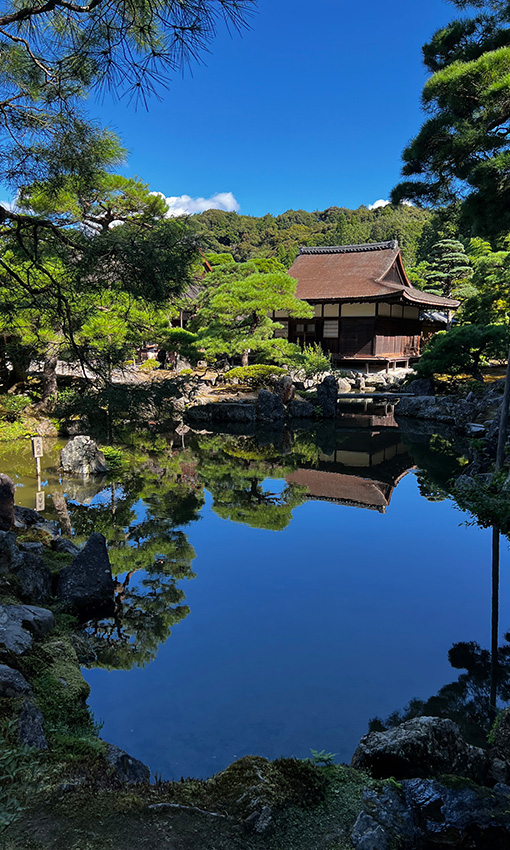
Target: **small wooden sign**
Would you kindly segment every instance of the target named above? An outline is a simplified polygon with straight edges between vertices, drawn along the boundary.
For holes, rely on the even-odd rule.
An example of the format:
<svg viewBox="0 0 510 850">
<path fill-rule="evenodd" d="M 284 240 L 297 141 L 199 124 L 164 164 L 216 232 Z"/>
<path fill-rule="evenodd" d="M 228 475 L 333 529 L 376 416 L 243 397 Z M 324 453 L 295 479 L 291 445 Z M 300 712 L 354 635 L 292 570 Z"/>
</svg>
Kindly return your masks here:
<svg viewBox="0 0 510 850">
<path fill-rule="evenodd" d="M 45 491 L 38 491 L 35 495 L 35 509 L 38 513 L 45 510 Z"/>
<path fill-rule="evenodd" d="M 43 456 L 43 442 L 42 437 L 38 436 L 31 438 L 32 452 L 34 458 L 39 458 Z"/>
</svg>

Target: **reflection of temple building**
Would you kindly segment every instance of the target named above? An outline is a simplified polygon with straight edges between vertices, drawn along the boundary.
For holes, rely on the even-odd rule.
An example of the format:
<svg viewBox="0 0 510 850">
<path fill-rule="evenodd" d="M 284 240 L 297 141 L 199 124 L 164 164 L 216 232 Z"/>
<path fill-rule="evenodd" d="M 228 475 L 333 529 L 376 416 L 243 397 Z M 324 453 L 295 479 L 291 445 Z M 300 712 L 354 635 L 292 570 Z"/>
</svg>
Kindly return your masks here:
<svg viewBox="0 0 510 850">
<path fill-rule="evenodd" d="M 338 414 L 341 416 L 342 422 L 346 427 L 377 428 L 397 428 L 397 423 L 394 416 L 394 404 L 386 401 L 376 401 L 371 399 L 369 395 L 366 399 L 351 399 L 353 400 L 340 399 L 338 403 Z"/>
<path fill-rule="evenodd" d="M 308 498 L 375 510 L 384 513 L 390 502 L 393 491 L 403 477 L 415 467 L 397 431 L 359 431 L 357 432 L 338 432 L 337 446 L 333 452 L 320 455 L 318 468 L 300 468 L 286 477 L 287 482 L 304 486 L 308 489 Z"/>
</svg>

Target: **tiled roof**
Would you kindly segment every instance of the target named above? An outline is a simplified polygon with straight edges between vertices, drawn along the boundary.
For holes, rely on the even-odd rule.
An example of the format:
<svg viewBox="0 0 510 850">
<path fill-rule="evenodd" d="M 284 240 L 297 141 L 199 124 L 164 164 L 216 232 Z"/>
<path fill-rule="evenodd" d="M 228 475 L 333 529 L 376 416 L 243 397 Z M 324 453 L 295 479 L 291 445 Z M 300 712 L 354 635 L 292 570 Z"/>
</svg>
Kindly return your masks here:
<svg viewBox="0 0 510 850">
<path fill-rule="evenodd" d="M 360 506 L 377 510 L 384 512 L 389 503 L 393 487 L 389 484 L 356 476 L 333 472 L 328 472 L 312 469 L 301 468 L 285 477 L 287 482 L 306 486 L 308 491 L 307 495 L 309 499 L 316 499 L 330 501 L 353 506 Z"/>
<path fill-rule="evenodd" d="M 360 245 L 302 247 L 298 256 L 289 270 L 289 274 L 297 280 L 297 297 L 308 301 L 350 301 L 403 300 L 413 304 L 455 309 L 458 305 L 457 301 L 426 293 L 412 287 L 408 280 L 403 266 L 398 241 L 393 241 Z"/>
</svg>

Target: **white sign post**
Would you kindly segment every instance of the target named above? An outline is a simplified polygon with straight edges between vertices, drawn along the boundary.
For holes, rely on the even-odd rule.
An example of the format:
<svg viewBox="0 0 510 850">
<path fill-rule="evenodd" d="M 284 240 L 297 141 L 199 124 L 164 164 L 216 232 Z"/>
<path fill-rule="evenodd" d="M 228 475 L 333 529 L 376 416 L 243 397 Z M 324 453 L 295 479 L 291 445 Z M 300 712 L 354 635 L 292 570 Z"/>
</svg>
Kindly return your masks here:
<svg viewBox="0 0 510 850">
<path fill-rule="evenodd" d="M 39 512 L 45 510 L 45 493 L 41 489 L 41 458 L 43 455 L 43 442 L 42 437 L 36 436 L 31 438 L 32 455 L 35 459 L 36 463 L 37 489 L 35 500 L 35 509 Z"/>
</svg>

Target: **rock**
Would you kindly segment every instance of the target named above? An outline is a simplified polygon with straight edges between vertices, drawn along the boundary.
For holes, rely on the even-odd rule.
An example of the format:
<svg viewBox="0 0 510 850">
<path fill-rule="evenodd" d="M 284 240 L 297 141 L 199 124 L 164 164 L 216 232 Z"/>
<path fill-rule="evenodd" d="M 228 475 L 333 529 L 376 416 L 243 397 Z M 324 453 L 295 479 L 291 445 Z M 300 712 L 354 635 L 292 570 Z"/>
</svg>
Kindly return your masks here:
<svg viewBox="0 0 510 850">
<path fill-rule="evenodd" d="M 22 563 L 23 557 L 17 545 L 17 539 L 15 533 L 10 531 L 0 531 L 0 573 L 10 573 Z"/>
<path fill-rule="evenodd" d="M 277 383 L 275 389 L 275 394 L 280 398 L 284 405 L 286 405 L 294 399 L 295 395 L 296 389 L 290 376 L 283 376 Z"/>
<path fill-rule="evenodd" d="M 266 832 L 269 826 L 272 824 L 273 818 L 272 809 L 266 805 L 261 808 L 260 812 L 257 810 L 251 813 L 244 821 L 244 825 L 250 828 L 258 834 L 262 834 Z"/>
<path fill-rule="evenodd" d="M 29 684 L 20 672 L 11 668 L 4 664 L 0 664 L 0 697 L 16 697 L 22 695 L 31 695 L 31 689 Z"/>
<path fill-rule="evenodd" d="M 16 505 L 14 509 L 14 523 L 16 527 L 24 529 L 29 528 L 37 524 L 46 522 L 43 515 L 32 509 L 23 507 Z"/>
<path fill-rule="evenodd" d="M 398 417 L 410 417 L 454 424 L 458 426 L 470 420 L 477 411 L 476 405 L 471 404 L 464 399 L 459 399 L 455 397 L 448 397 L 440 398 L 420 396 L 401 398 L 394 413 Z"/>
<path fill-rule="evenodd" d="M 288 412 L 291 417 L 300 418 L 313 418 L 315 414 L 315 410 L 314 405 L 306 401 L 298 400 L 296 399 L 288 404 Z"/>
<path fill-rule="evenodd" d="M 284 406 L 280 397 L 262 388 L 259 392 L 257 402 L 257 418 L 262 422 L 267 424 L 280 425 L 284 417 Z"/>
<path fill-rule="evenodd" d="M 322 410 L 322 414 L 324 418 L 333 418 L 336 416 L 337 408 L 337 384 L 336 379 L 332 376 L 327 376 L 318 387 L 317 394 L 317 401 Z"/>
<path fill-rule="evenodd" d="M 68 442 L 61 452 L 61 465 L 64 472 L 85 475 L 94 475 L 107 472 L 109 468 L 105 458 L 95 442 L 89 436 L 77 436 Z"/>
<path fill-rule="evenodd" d="M 462 490 L 467 491 L 472 490 L 476 485 L 475 478 L 466 474 L 464 474 L 459 476 L 455 482 L 455 489 L 462 491 Z"/>
<path fill-rule="evenodd" d="M 14 523 L 14 495 L 15 491 L 14 484 L 11 478 L 4 473 L 0 473 L 0 531 L 9 531 Z"/>
<path fill-rule="evenodd" d="M 48 750 L 48 744 L 44 732 L 44 719 L 42 713 L 39 708 L 26 699 L 18 719 L 17 729 L 19 742 L 39 750 Z"/>
<path fill-rule="evenodd" d="M 52 423 L 50 419 L 42 419 L 37 423 L 36 427 L 36 431 L 39 436 L 48 437 L 58 437 L 58 431 L 54 424 Z"/>
<path fill-rule="evenodd" d="M 406 392 L 411 393 L 416 396 L 422 396 L 426 397 L 431 396 L 435 396 L 435 391 L 434 382 L 430 379 L 418 378 L 409 382 L 405 388 Z"/>
<path fill-rule="evenodd" d="M 255 419 L 256 413 L 254 404 L 227 402 L 217 402 L 198 405 L 191 407 L 187 410 L 187 417 L 193 422 L 220 422 L 243 423 L 255 423 Z"/>
<path fill-rule="evenodd" d="M 476 850 L 504 850 L 510 846 L 510 822 L 508 816 L 509 788 L 505 786 L 497 786 L 492 792 L 472 785 L 456 777 L 452 777 L 451 785 L 445 781 L 415 779 L 403 781 L 400 788 L 385 786 L 378 790 L 366 789 L 364 793 L 364 811 L 359 815 L 351 835 L 352 844 L 356 850 L 382 850 L 389 847 L 416 848 L 440 848 L 461 847 Z"/>
<path fill-rule="evenodd" d="M 59 537 L 52 541 L 51 546 L 52 550 L 61 553 L 69 554 L 75 556 L 80 552 L 80 548 L 74 543 L 66 538 L 62 537 Z"/>
<path fill-rule="evenodd" d="M 508 761 L 498 758 L 492 758 L 491 760 L 489 772 L 489 784 L 507 784 L 510 780 L 510 764 Z"/>
<path fill-rule="evenodd" d="M 351 382 L 343 377 L 337 377 L 336 381 L 338 393 L 345 393 L 351 391 Z"/>
<path fill-rule="evenodd" d="M 408 808 L 413 812 L 418 834 L 424 846 L 451 846 L 452 838 L 456 843 L 452 846 L 468 847 L 474 850 L 504 850 L 510 846 L 510 820 L 508 816 L 509 797 L 505 794 L 491 793 L 454 780 L 451 788 L 443 783 L 436 781 L 414 779 L 402 784 Z"/>
<path fill-rule="evenodd" d="M 475 437 L 480 437 L 484 435 L 486 430 L 485 426 L 483 424 L 468 422 L 465 426 L 465 431 L 468 436 Z"/>
<path fill-rule="evenodd" d="M 35 555 L 42 555 L 44 551 L 44 547 L 42 543 L 38 542 L 19 542 L 19 548 L 20 552 Z"/>
<path fill-rule="evenodd" d="M 24 602 L 35 605 L 43 605 L 51 598 L 52 584 L 52 580 L 51 571 L 42 558 L 37 555 L 29 553 L 23 553 L 21 563 L 16 566 L 12 571 L 17 577 L 19 581 L 21 598 Z"/>
<path fill-rule="evenodd" d="M 116 777 L 125 784 L 130 785 L 149 782 L 150 776 L 150 769 L 140 761 L 130 756 L 124 751 L 115 745 L 105 741 L 107 747 L 106 756 L 107 763 L 113 768 Z"/>
<path fill-rule="evenodd" d="M 351 840 L 353 845 L 356 850 L 387 850 L 388 846 L 388 837 L 383 827 L 371 816 L 365 812 L 361 812 L 356 821 L 351 836 Z"/>
<path fill-rule="evenodd" d="M 384 388 L 386 385 L 386 379 L 383 375 L 377 374 L 371 374 L 366 376 L 365 381 L 365 386 L 373 387 L 377 387 Z"/>
<path fill-rule="evenodd" d="M 58 578 L 57 596 L 61 602 L 76 612 L 84 619 L 89 619 L 95 616 L 112 616 L 114 609 L 114 586 L 105 538 L 102 534 L 92 532 L 85 546 L 78 554 L 71 565 L 63 568 L 60 572 Z"/>
<path fill-rule="evenodd" d="M 52 612 L 44 608 L 27 605 L 0 605 L 0 653 L 3 650 L 15 655 L 19 655 L 31 648 L 33 639 L 42 637 L 54 628 L 55 622 Z"/>
<path fill-rule="evenodd" d="M 461 737 L 459 728 L 452 720 L 433 717 L 419 717 L 384 732 L 371 732 L 362 738 L 352 758 L 351 767 L 367 771 L 375 778 L 387 778 L 404 779 L 417 777 L 428 778 L 447 773 L 452 773 L 467 777 L 481 784 L 486 780 L 489 767 L 489 758 L 486 752 L 478 748 L 467 744 Z"/>
</svg>

